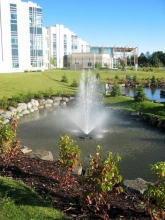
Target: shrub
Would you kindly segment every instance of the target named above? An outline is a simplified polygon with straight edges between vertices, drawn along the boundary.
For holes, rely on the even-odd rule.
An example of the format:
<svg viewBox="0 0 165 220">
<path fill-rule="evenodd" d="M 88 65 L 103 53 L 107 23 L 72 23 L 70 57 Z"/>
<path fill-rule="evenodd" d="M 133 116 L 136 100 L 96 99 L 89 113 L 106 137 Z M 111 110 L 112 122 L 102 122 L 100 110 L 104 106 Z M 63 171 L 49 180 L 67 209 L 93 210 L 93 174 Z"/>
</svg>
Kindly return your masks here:
<svg viewBox="0 0 165 220">
<path fill-rule="evenodd" d="M 144 89 L 142 84 L 139 84 L 135 92 L 134 100 L 137 102 L 142 102 L 146 100 L 147 100 L 146 93 L 145 95 Z"/>
<path fill-rule="evenodd" d="M 100 79 L 100 73 L 98 71 L 96 74 L 96 79 Z"/>
<path fill-rule="evenodd" d="M 151 218 L 156 220 L 165 219 L 165 162 L 158 162 L 155 164 L 150 166 L 151 171 L 157 176 L 157 180 L 155 184 L 148 183 L 148 188 L 145 194 L 145 198 L 147 202 L 147 208 L 151 216 Z"/>
<path fill-rule="evenodd" d="M 61 82 L 68 83 L 68 80 L 65 74 L 62 76 Z"/>
<path fill-rule="evenodd" d="M 59 150 L 59 158 L 60 164 L 64 167 L 66 172 L 66 176 L 62 178 L 61 176 L 61 185 L 72 184 L 74 181 L 74 179 L 69 177 L 73 169 L 77 166 L 81 166 L 81 160 L 80 158 L 81 152 L 77 144 L 74 140 L 70 139 L 70 137 L 69 135 L 65 135 L 60 137 L 60 143 L 58 144 Z"/>
<path fill-rule="evenodd" d="M 19 145 L 19 140 L 16 136 L 16 130 L 18 122 L 16 118 L 15 118 L 8 124 L 4 125 L 1 119 L 0 120 L 0 157 L 8 160 L 9 159 L 14 156 L 17 152 L 17 149 Z"/>
<path fill-rule="evenodd" d="M 102 159 L 101 154 L 102 147 L 101 146 L 97 146 L 96 151 L 96 156 L 89 155 L 89 160 L 90 164 L 88 170 L 87 168 L 87 173 L 84 177 L 84 182 L 86 185 L 86 190 L 83 196 L 83 200 L 85 201 L 88 206 L 92 206 L 92 208 L 96 211 L 103 211 L 105 214 L 105 211 L 109 205 L 109 203 L 107 204 L 103 197 L 103 194 L 107 193 L 108 191 L 112 191 L 113 187 L 117 184 L 121 182 L 123 176 L 119 175 L 119 171 L 117 166 L 118 162 L 122 159 L 121 158 L 118 154 L 115 158 L 111 152 L 108 152 L 106 159 Z M 120 193 L 123 189 L 120 187 L 116 187 L 116 192 Z M 107 207 L 104 209 L 105 205 Z"/>
<path fill-rule="evenodd" d="M 69 86 L 74 87 L 78 87 L 79 85 L 75 79 L 74 79 L 71 85 Z"/>
<path fill-rule="evenodd" d="M 112 86 L 111 96 L 116 97 L 116 96 L 120 96 L 121 94 L 120 87 L 117 83 L 113 83 L 115 84 Z"/>
</svg>

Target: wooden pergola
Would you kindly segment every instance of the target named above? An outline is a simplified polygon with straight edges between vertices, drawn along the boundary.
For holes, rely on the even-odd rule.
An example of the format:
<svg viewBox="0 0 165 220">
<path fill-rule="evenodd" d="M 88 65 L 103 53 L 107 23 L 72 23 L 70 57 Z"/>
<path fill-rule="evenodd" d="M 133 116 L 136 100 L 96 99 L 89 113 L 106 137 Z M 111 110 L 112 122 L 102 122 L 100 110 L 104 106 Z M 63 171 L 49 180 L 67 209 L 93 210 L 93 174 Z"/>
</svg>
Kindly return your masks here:
<svg viewBox="0 0 165 220">
<path fill-rule="evenodd" d="M 127 65 L 127 57 L 129 52 L 129 54 L 132 53 L 134 57 L 134 65 L 137 64 L 138 64 L 138 47 L 113 47 L 113 56 L 116 57 L 114 56 L 120 53 L 120 56 L 123 61 L 124 61 L 125 65 Z"/>
</svg>

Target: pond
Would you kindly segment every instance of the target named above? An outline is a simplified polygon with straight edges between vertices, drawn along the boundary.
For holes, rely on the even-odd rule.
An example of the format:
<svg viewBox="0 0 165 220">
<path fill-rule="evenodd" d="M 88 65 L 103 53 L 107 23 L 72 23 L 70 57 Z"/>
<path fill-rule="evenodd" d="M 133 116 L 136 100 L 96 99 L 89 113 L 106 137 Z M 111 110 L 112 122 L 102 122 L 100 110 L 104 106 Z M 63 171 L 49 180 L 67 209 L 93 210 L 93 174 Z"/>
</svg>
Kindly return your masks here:
<svg viewBox="0 0 165 220">
<path fill-rule="evenodd" d="M 163 89 L 157 88 L 144 88 L 144 91 L 146 95 L 149 100 L 153 100 L 154 102 L 154 100 L 160 102 L 165 102 L 165 97 L 160 97 L 160 91 Z M 135 88 L 125 87 L 121 87 L 121 91 L 123 95 L 124 94 L 127 96 L 134 97 L 135 93 Z"/>
<path fill-rule="evenodd" d="M 18 132 L 18 136 L 21 140 L 21 145 L 25 145 L 33 150 L 38 149 L 51 151 L 54 157 L 54 160 L 58 160 L 59 154 L 58 144 L 60 140 L 60 135 L 69 134 L 71 138 L 76 141 L 82 151 L 82 157 L 83 167 L 88 166 L 88 155 L 90 154 L 95 155 L 95 151 L 97 144 L 103 147 L 103 158 L 109 150 L 114 154 L 119 154 L 122 156 L 122 160 L 119 164 L 119 170 L 124 179 L 133 179 L 139 177 L 149 181 L 154 180 L 149 168 L 149 164 L 154 164 L 159 161 L 165 161 L 165 135 L 163 131 L 136 120 L 130 116 L 126 115 L 118 114 L 110 108 L 106 106 L 104 120 L 91 132 L 94 138 L 93 139 L 83 140 L 78 137 L 83 133 L 73 122 L 72 120 L 67 117 L 67 109 L 55 108 L 35 112 L 34 114 L 22 117 L 19 121 Z"/>
</svg>

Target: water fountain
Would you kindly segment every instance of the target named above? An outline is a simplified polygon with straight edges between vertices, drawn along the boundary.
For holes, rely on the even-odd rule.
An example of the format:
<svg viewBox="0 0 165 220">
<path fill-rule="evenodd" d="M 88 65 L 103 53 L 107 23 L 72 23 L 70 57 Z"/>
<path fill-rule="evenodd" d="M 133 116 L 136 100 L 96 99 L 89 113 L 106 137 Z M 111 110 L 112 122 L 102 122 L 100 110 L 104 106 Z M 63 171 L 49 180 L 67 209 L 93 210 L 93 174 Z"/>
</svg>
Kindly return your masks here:
<svg viewBox="0 0 165 220">
<path fill-rule="evenodd" d="M 81 76 L 79 91 L 76 99 L 77 101 L 75 107 L 70 110 L 70 117 L 72 120 L 83 132 L 79 137 L 85 139 L 90 139 L 94 137 L 90 134 L 90 133 L 103 118 L 103 107 L 101 93 L 101 86 L 98 79 L 95 77 L 89 69 L 87 73 L 83 70 Z"/>
</svg>

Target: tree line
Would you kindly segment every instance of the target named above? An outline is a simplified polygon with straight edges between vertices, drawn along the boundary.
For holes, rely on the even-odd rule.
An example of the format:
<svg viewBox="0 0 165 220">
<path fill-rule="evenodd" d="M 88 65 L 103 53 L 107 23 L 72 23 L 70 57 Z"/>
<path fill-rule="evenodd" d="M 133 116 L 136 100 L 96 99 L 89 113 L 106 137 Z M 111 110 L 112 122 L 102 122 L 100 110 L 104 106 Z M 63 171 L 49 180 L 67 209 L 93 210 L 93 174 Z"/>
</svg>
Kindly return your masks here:
<svg viewBox="0 0 165 220">
<path fill-rule="evenodd" d="M 151 55 L 149 52 L 144 53 L 146 54 L 143 53 L 142 52 L 138 58 L 138 65 L 142 67 L 160 67 L 165 66 L 165 53 L 162 51 L 155 51 L 157 52 L 153 52 Z"/>
</svg>

